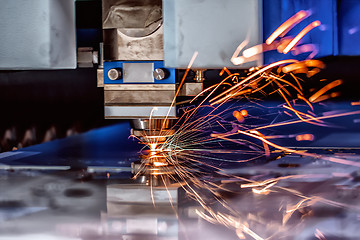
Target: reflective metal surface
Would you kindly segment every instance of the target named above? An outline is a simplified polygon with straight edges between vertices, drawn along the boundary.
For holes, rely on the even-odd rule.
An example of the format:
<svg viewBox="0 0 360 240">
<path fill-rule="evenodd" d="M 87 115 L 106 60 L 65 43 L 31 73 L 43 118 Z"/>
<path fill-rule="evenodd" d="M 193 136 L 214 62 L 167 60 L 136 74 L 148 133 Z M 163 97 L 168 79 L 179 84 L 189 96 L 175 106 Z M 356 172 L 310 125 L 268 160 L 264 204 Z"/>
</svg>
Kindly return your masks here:
<svg viewBox="0 0 360 240">
<path fill-rule="evenodd" d="M 253 164 L 232 164 L 232 168 L 223 166 L 221 170 L 208 172 L 201 167 L 203 173 L 186 182 L 177 180 L 175 172 L 171 173 L 175 177 L 165 180 L 165 175 L 139 176 L 135 179 L 130 179 L 138 172 L 131 168 L 131 164 L 139 160 L 139 144 L 128 137 L 129 123 L 122 123 L 65 139 L 25 148 L 20 151 L 9 152 L 0 154 L 0 189 L 0 239 L 132 239 L 192 240 L 199 239 L 219 239 L 230 240 L 239 238 L 238 232 L 231 226 L 226 227 L 220 223 L 233 214 L 250 226 L 252 231 L 261 239 L 271 236 L 277 239 L 283 236 L 287 239 L 314 239 L 314 234 L 322 234 L 329 239 L 357 239 L 358 234 L 360 194 L 359 175 L 358 169 L 353 167 L 310 157 L 303 157 L 296 155 L 279 155 L 276 160 L 263 160 Z M 327 157 L 338 157 L 360 163 L 359 150 L 350 145 L 346 148 L 324 148 L 327 142 L 338 144 L 342 140 L 334 141 L 333 135 L 329 134 L 305 148 Z M 252 183 L 277 179 L 276 185 L 265 194 L 260 194 L 262 187 L 248 188 L 249 182 L 242 179 L 249 179 Z M 207 208 L 211 208 L 219 219 L 224 218 L 220 222 L 212 224 L 203 218 Z M 243 157 L 240 152 L 234 151 L 230 154 L 214 152 L 212 157 L 237 159 Z M 210 163 L 209 154 L 203 148 L 203 156 L 198 159 L 204 164 Z M 291 210 L 302 199 L 299 194 L 306 195 L 316 202 L 306 200 L 300 204 L 296 210 Z M 191 189 L 195 190 L 207 206 L 199 202 L 199 198 L 191 195 Z M 253 239 L 250 231 L 245 233 L 246 239 Z M 196 183 L 201 183 L 208 187 L 199 188 Z M 188 171 L 199 169 L 195 164 Z M 290 212 L 288 219 L 283 217 Z M 216 200 L 220 195 L 222 200 Z M 221 203 L 226 203 L 225 208 Z"/>
</svg>

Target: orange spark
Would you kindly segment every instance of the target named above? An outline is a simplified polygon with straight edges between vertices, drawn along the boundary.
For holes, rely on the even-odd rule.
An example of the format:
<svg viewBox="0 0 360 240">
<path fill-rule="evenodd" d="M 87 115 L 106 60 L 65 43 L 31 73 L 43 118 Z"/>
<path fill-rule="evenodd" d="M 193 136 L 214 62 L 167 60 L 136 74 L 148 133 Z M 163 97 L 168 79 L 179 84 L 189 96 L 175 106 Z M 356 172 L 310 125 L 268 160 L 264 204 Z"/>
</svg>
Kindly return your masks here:
<svg viewBox="0 0 360 240">
<path fill-rule="evenodd" d="M 262 44 L 261 44 L 254 46 L 243 51 L 243 57 L 248 58 L 250 58 L 254 56 L 263 52 L 263 49 Z"/>
<path fill-rule="evenodd" d="M 153 162 L 153 165 L 157 167 L 163 166 L 167 166 L 169 164 L 165 162 L 154 161 L 156 162 Z"/>
<path fill-rule="evenodd" d="M 229 93 L 239 87 L 244 85 L 247 82 L 256 76 L 274 67 L 279 66 L 285 64 L 294 63 L 299 61 L 292 59 L 287 59 L 289 60 L 284 60 L 273 63 L 257 71 L 249 76 L 229 89 L 223 92 L 209 101 L 212 102 L 211 105 L 217 104 L 232 97 L 233 95 L 234 94 L 230 94 L 226 96 L 225 95 Z M 223 96 L 224 96 L 219 100 L 215 102 L 213 102 L 215 100 Z"/>
<path fill-rule="evenodd" d="M 307 198 L 303 199 L 296 204 L 295 206 L 289 206 L 286 208 L 291 208 L 286 210 L 286 213 L 283 218 L 283 223 L 286 223 L 290 218 L 295 211 L 299 209 L 308 206 L 310 206 L 316 202 L 320 200 L 315 197 L 311 198 Z M 307 202 L 307 204 L 303 204 L 306 202 Z M 302 205 L 306 205 L 304 206 L 302 207 Z"/>
<path fill-rule="evenodd" d="M 252 188 L 252 192 L 257 194 L 264 195 L 268 195 L 270 192 L 269 188 L 270 188 L 276 184 L 278 182 L 276 181 L 272 183 L 271 183 L 265 187 L 261 189 Z"/>
<path fill-rule="evenodd" d="M 229 75 L 231 75 L 231 72 L 225 67 L 223 67 L 223 68 L 219 74 L 219 76 L 222 76 L 224 73 L 225 72 Z"/>
<path fill-rule="evenodd" d="M 316 229 L 316 233 L 314 234 L 316 238 L 318 238 L 320 240 L 326 240 L 326 239 L 323 233 L 318 229 Z"/>
<path fill-rule="evenodd" d="M 245 120 L 243 115 L 238 111 L 234 111 L 233 114 L 233 115 L 240 123 L 244 121 Z"/>
<path fill-rule="evenodd" d="M 306 103 L 312 110 L 313 112 L 314 110 L 314 109 L 312 105 L 306 98 L 299 94 L 298 93 L 298 98 L 306 102 Z"/>
<path fill-rule="evenodd" d="M 281 35 L 284 35 L 290 30 L 297 24 L 309 16 L 310 16 L 310 11 L 301 10 L 286 21 L 277 28 L 270 36 L 266 41 L 266 44 L 270 45 L 275 39 Z"/>
<path fill-rule="evenodd" d="M 249 116 L 248 115 L 248 114 L 247 110 L 243 109 L 245 110 L 241 110 L 241 115 L 245 117 Z"/>
<path fill-rule="evenodd" d="M 286 54 L 303 38 L 306 34 L 314 28 L 320 26 L 321 24 L 321 22 L 317 20 L 313 22 L 306 27 L 294 38 L 284 50 L 283 53 Z"/>
<path fill-rule="evenodd" d="M 315 103 L 323 101 L 331 98 L 335 98 L 341 95 L 341 93 L 339 92 L 334 92 L 329 94 L 328 94 L 320 96 L 320 97 L 313 101 L 313 103 Z"/>
<path fill-rule="evenodd" d="M 306 114 L 295 109 L 290 105 L 290 107 L 285 105 L 283 105 L 283 107 L 295 113 L 299 118 L 300 119 L 305 122 L 309 123 L 310 124 L 316 124 L 310 121 L 312 121 L 321 122 L 319 123 L 323 122 L 317 118 L 312 116 L 313 115 Z M 309 119 L 304 119 L 301 115 L 305 116 Z"/>
<path fill-rule="evenodd" d="M 290 64 L 286 66 L 285 65 L 282 69 L 282 72 L 287 73 L 297 70 L 302 69 L 306 69 L 307 71 L 307 67 L 305 63 L 304 62 L 300 62 L 298 63 Z"/>
<path fill-rule="evenodd" d="M 315 138 L 313 134 L 303 134 L 301 135 L 297 135 L 296 138 L 297 141 L 313 141 Z"/>
<path fill-rule="evenodd" d="M 316 60 L 312 59 L 313 60 L 308 60 L 304 61 L 304 64 L 308 67 L 314 67 L 318 68 L 323 69 L 325 68 L 325 64 L 321 61 L 320 60 Z"/>
<path fill-rule="evenodd" d="M 237 48 L 234 53 L 230 60 L 234 65 L 238 65 L 242 64 L 244 60 L 243 61 L 243 57 L 239 57 L 239 54 L 242 49 L 249 43 L 249 40 L 247 39 L 245 39 Z"/>
<path fill-rule="evenodd" d="M 341 80 L 336 80 L 328 84 L 311 96 L 309 99 L 310 102 L 313 102 L 322 95 L 326 92 L 333 88 L 338 86 L 342 84 L 343 81 Z"/>
</svg>

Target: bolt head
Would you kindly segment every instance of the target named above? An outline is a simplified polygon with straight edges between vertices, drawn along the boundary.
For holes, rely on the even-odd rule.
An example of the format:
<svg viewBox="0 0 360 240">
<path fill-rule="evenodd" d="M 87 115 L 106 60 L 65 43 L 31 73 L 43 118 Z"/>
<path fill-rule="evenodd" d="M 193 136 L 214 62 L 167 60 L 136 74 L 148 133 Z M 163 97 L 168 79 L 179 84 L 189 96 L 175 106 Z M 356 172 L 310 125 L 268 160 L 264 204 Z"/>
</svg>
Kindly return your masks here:
<svg viewBox="0 0 360 240">
<path fill-rule="evenodd" d="M 110 69 L 107 74 L 109 79 L 112 80 L 117 80 L 121 78 L 121 71 L 122 70 L 118 69 L 112 68 L 114 69 Z"/>
<path fill-rule="evenodd" d="M 165 70 L 160 68 L 158 68 L 154 70 L 153 73 L 153 77 L 157 80 L 162 80 L 166 78 L 167 77 L 166 74 Z"/>
</svg>

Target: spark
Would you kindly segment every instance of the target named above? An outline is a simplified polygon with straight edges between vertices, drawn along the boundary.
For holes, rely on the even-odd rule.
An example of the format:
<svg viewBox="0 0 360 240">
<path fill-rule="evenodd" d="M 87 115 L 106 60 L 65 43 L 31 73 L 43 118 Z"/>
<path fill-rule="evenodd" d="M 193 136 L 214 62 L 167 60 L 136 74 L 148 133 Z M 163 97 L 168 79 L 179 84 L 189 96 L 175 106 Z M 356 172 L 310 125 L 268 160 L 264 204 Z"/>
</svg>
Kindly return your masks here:
<svg viewBox="0 0 360 240">
<path fill-rule="evenodd" d="M 321 24 L 321 22 L 317 20 L 313 22 L 306 27 L 295 37 L 294 38 L 287 46 L 283 51 L 284 54 L 287 54 L 302 38 L 310 31 L 314 28 L 320 26 Z"/>
<path fill-rule="evenodd" d="M 309 100 L 310 102 L 314 102 L 317 99 L 322 95 L 331 89 L 336 87 L 342 84 L 344 82 L 341 80 L 336 80 L 328 84 L 322 88 L 310 97 Z"/>
<path fill-rule="evenodd" d="M 194 62 L 198 55 L 198 51 L 195 51 L 188 65 L 185 73 L 180 83 L 173 99 L 171 105 L 170 105 L 166 116 L 165 119 L 168 119 L 168 117 L 170 113 L 171 109 L 174 105 L 176 101 L 177 96 L 178 96 L 182 86 L 183 86 L 185 80 Z M 160 132 L 164 129 L 165 125 L 164 125 L 166 121 L 165 120 L 161 128 Z"/>
<path fill-rule="evenodd" d="M 230 60 L 234 65 L 239 65 L 243 63 L 244 61 L 242 57 L 238 57 L 239 55 L 239 54 L 243 48 L 245 48 L 246 44 L 247 46 L 249 42 L 249 37 L 248 37 L 243 41 L 242 41 L 235 51 L 233 55 Z"/>
<path fill-rule="evenodd" d="M 286 21 L 277 28 L 270 36 L 266 41 L 266 44 L 270 45 L 276 38 L 282 35 L 285 35 L 288 31 L 292 29 L 293 25 L 294 26 L 309 16 L 310 16 L 311 12 L 309 11 L 301 10 Z"/>
<path fill-rule="evenodd" d="M 244 110 L 240 110 L 242 111 L 240 112 L 242 116 L 247 117 L 248 115 L 248 114 L 247 110 L 243 109 Z"/>
<path fill-rule="evenodd" d="M 237 121 L 241 123 L 241 122 L 245 122 L 243 121 L 245 120 L 243 115 L 238 111 L 234 111 L 233 114 L 233 115 L 237 120 Z"/>
<path fill-rule="evenodd" d="M 316 235 L 314 236 L 320 240 L 326 240 L 326 239 L 323 233 L 318 229 L 316 229 L 316 231 L 314 235 Z"/>
<path fill-rule="evenodd" d="M 219 76 L 222 76 L 224 73 L 225 71 L 228 75 L 232 75 L 230 71 L 225 67 L 224 67 L 219 74 Z"/>
<path fill-rule="evenodd" d="M 243 57 L 248 58 L 250 58 L 263 52 L 263 48 L 261 43 L 260 45 L 257 45 L 247 49 L 243 51 Z"/>
<path fill-rule="evenodd" d="M 289 59 L 288 60 L 284 60 L 273 63 L 263 68 L 252 74 L 248 77 L 243 80 L 229 89 L 220 94 L 212 99 L 210 102 L 214 102 L 217 99 L 229 93 L 234 90 L 240 86 L 241 86 L 247 82 L 251 79 L 260 74 L 274 67 L 279 66 L 285 64 L 291 63 L 298 62 L 297 60 Z M 213 105 L 217 103 L 222 102 L 227 99 L 231 98 L 231 94 L 227 95 L 214 103 L 210 104 Z"/>
<path fill-rule="evenodd" d="M 301 135 L 297 135 L 296 138 L 297 141 L 313 141 L 315 138 L 313 134 L 303 134 Z"/>
</svg>

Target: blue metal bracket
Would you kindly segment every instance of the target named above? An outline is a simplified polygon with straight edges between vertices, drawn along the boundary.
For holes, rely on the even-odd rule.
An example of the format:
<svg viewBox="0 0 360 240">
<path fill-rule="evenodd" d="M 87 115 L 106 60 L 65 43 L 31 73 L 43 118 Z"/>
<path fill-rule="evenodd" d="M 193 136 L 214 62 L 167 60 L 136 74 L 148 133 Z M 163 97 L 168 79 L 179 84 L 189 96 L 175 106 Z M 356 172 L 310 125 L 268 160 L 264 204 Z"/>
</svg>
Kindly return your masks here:
<svg viewBox="0 0 360 240">
<path fill-rule="evenodd" d="M 130 84 L 128 83 L 124 83 L 122 78 L 117 80 L 111 80 L 109 79 L 107 74 L 109 70 L 115 68 L 119 68 L 123 69 L 123 63 L 153 63 L 154 65 L 154 69 L 160 68 L 165 69 L 168 71 L 169 75 L 166 79 L 160 80 L 156 80 L 154 77 L 154 82 L 151 84 L 175 84 L 176 77 L 175 74 L 175 69 L 171 68 L 165 68 L 164 66 L 164 62 L 162 61 L 113 61 L 109 62 L 104 62 L 104 84 Z M 140 82 L 138 83 L 130 83 L 133 84 L 150 84 L 148 83 Z"/>
</svg>

